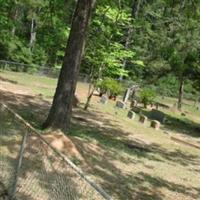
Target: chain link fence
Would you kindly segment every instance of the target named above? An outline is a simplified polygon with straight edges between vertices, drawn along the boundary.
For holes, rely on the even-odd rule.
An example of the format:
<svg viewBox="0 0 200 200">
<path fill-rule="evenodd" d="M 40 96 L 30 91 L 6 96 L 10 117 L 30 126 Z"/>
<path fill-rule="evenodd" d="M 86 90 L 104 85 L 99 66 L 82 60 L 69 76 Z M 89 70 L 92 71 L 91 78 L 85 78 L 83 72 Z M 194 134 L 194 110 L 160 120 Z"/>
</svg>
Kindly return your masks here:
<svg viewBox="0 0 200 200">
<path fill-rule="evenodd" d="M 17 114 L 5 105 L 0 103 L 0 200 L 76 200 L 104 200 L 102 199 L 111 200 L 110 196 L 105 191 L 99 187 L 75 165 L 65 156 L 52 147 L 32 126 L 25 121 Z"/>
<path fill-rule="evenodd" d="M 59 78 L 60 68 L 52 68 L 45 66 L 40 66 L 32 64 L 26 64 L 15 62 L 10 61 L 0 60 L 0 69 L 3 70 L 18 72 L 23 72 L 32 74 L 42 76 L 53 78 Z M 126 91 L 126 89 L 131 87 L 137 83 L 131 80 L 127 80 L 123 79 L 124 80 L 120 80 L 120 82 L 123 87 L 123 95 Z M 79 73 L 78 80 L 80 82 L 89 84 L 91 81 L 89 74 Z M 118 78 L 117 80 L 119 81 Z"/>
<path fill-rule="evenodd" d="M 59 78 L 60 68 L 51 68 L 47 66 L 40 66 L 32 64 L 26 64 L 15 62 L 10 61 L 0 60 L 0 69 L 3 70 L 18 72 L 23 72 L 37 75 L 42 76 L 44 76 L 52 78 Z M 90 82 L 90 78 L 88 74 L 79 73 L 78 81 L 86 83 L 88 83 Z"/>
</svg>

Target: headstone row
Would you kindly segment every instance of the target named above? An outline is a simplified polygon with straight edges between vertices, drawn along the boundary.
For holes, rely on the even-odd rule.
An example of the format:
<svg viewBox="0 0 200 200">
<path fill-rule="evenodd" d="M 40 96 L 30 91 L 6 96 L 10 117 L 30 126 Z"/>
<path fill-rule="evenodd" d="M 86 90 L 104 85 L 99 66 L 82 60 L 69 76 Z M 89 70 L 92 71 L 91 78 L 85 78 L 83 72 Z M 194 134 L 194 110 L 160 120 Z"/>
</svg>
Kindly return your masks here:
<svg viewBox="0 0 200 200">
<path fill-rule="evenodd" d="M 133 100 L 130 105 L 131 109 L 132 110 L 128 111 L 127 117 L 130 119 L 135 119 L 137 113 L 138 115 L 139 113 L 139 122 L 143 123 L 143 124 L 147 121 L 148 117 L 143 114 L 141 114 L 142 112 L 141 108 L 137 107 L 137 101 L 135 100 Z M 154 109 L 153 108 L 149 115 L 152 120 L 150 126 L 155 129 L 159 129 L 161 123 L 164 123 L 165 119 L 165 114 L 158 110 Z M 126 109 L 126 103 L 122 101 L 117 101 L 116 103 L 116 107 L 122 109 Z M 100 101 L 102 104 L 106 104 L 108 101 L 108 97 L 104 95 L 103 95 L 100 100 Z"/>
</svg>

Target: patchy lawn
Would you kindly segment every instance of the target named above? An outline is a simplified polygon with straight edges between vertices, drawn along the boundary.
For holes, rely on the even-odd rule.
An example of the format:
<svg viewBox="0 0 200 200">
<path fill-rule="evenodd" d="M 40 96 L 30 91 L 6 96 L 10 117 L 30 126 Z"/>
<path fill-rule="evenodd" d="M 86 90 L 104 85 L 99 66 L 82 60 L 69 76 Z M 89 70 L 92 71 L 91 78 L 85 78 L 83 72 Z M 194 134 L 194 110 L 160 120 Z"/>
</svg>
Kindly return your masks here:
<svg viewBox="0 0 200 200">
<path fill-rule="evenodd" d="M 187 111 L 190 113 L 183 117 L 180 113 L 167 110 L 162 110 L 174 120 L 173 124 L 166 126 L 162 126 L 160 130 L 155 131 L 149 127 L 149 122 L 143 125 L 138 122 L 138 116 L 135 120 L 131 120 L 126 117 L 128 110 L 119 110 L 114 107 L 114 102 L 110 102 L 105 105 L 100 104 L 98 97 L 94 97 L 89 111 L 84 111 L 82 107 L 74 109 L 72 121 L 72 127 L 68 136 L 73 142 L 83 159 L 74 159 L 74 162 L 79 165 L 82 169 L 93 177 L 114 199 L 127 200 L 159 200 L 163 199 L 168 200 L 195 200 L 200 199 L 200 150 L 181 144 L 172 141 L 168 132 L 174 135 L 179 134 L 188 135 L 192 141 L 197 141 L 200 137 L 197 131 L 200 123 L 198 112 Z M 0 98 L 11 107 L 37 128 L 39 128 L 42 121 L 44 121 L 50 106 L 50 101 L 54 92 L 56 80 L 48 78 L 24 74 L 22 73 L 0 72 Z M 83 104 L 87 94 L 87 84 L 78 83 L 77 93 Z M 143 144 L 144 148 L 138 148 L 129 144 Z M 15 126 L 14 122 L 8 126 Z"/>
</svg>

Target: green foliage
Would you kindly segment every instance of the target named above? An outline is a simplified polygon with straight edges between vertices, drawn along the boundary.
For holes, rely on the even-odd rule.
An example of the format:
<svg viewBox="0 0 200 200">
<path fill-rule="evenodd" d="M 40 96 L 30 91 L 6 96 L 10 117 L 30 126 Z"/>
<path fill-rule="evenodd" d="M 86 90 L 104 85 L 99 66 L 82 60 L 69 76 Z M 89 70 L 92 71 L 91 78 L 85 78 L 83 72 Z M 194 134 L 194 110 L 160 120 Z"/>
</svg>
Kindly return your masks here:
<svg viewBox="0 0 200 200">
<path fill-rule="evenodd" d="M 155 91 L 149 88 L 144 88 L 141 92 L 140 90 L 139 96 L 141 101 L 144 105 L 145 109 L 147 106 L 147 105 L 153 103 L 153 101 L 156 97 L 156 95 Z"/>
<path fill-rule="evenodd" d="M 178 90 L 179 84 L 177 79 L 174 75 L 170 74 L 166 76 L 161 78 L 156 82 L 155 86 L 156 90 L 156 93 L 160 94 L 161 96 L 176 97 L 178 96 Z"/>
<path fill-rule="evenodd" d="M 116 96 L 120 94 L 123 90 L 123 88 L 121 84 L 117 81 L 111 78 L 104 78 L 104 79 L 97 82 L 96 87 L 100 88 L 101 92 L 104 93 L 109 92 L 110 95 L 114 95 Z"/>
<path fill-rule="evenodd" d="M 177 77 L 176 76 L 172 74 L 169 74 L 159 79 L 154 86 L 154 91 L 155 89 L 156 93 L 162 96 L 165 96 L 177 98 L 178 96 L 179 81 Z M 185 81 L 184 88 L 184 98 L 194 100 L 197 98 L 195 97 L 199 95 L 198 89 L 194 87 L 196 82 L 194 83 L 191 79 L 190 81 L 189 79 Z M 198 85 L 197 83 L 196 86 Z"/>
<path fill-rule="evenodd" d="M 199 53 L 200 45 L 200 2 L 196 0 L 176 1 L 169 0 L 147 1 L 140 0 L 136 1 L 128 0 L 114 1 L 102 0 L 97 2 L 96 8 L 92 18 L 87 41 L 86 50 L 81 67 L 80 71 L 89 75 L 93 79 L 103 79 L 106 77 L 117 79 L 121 78 L 143 84 L 153 85 L 160 95 L 174 96 L 178 96 L 178 80 L 184 77 L 186 97 L 192 96 L 200 87 L 200 57 Z M 30 67 L 22 70 L 29 71 L 37 70 L 34 64 L 48 67 L 52 70 L 57 66 L 61 66 L 70 29 L 71 21 L 75 6 L 76 1 L 72 0 L 64 1 L 30 0 L 10 1 L 0 1 L 0 25 L 1 29 L 0 34 L 0 59 L 14 61 L 29 64 Z M 34 20 L 35 42 L 30 46 L 30 41 L 32 20 Z"/>
<path fill-rule="evenodd" d="M 131 4 L 125 4 L 124 0 L 122 5 L 125 5 L 125 9 L 121 9 L 120 6 L 113 2 L 104 2 L 98 1 L 96 12 L 92 21 L 86 53 L 81 70 L 84 74 L 92 71 L 93 75 L 98 78 L 108 77 L 115 78 L 123 77 L 125 78 L 129 76 L 130 74 L 125 65 L 124 61 L 128 62 L 130 67 L 132 68 L 135 66 L 142 66 L 144 65 L 143 61 L 137 58 L 136 53 L 132 48 L 127 48 L 125 44 L 126 42 L 126 36 L 128 29 L 132 26 L 131 9 Z"/>
<path fill-rule="evenodd" d="M 0 21 L 1 30 L 0 33 L 0 46 L 1 50 L 0 55 L 0 59 L 5 60 L 15 61 L 28 64 L 47 65 L 51 67 L 58 63 L 62 62 L 63 58 L 63 53 L 65 48 L 70 26 L 72 14 L 74 6 L 74 1 L 72 0 L 67 1 L 67 3 L 59 0 L 57 1 L 35 0 L 22 0 L 20 1 L 0 1 L 0 14 L 1 12 Z M 36 34 L 33 36 L 34 42 L 32 45 L 30 44 L 32 31 Z M 32 30 L 32 26 L 34 26 Z"/>
</svg>

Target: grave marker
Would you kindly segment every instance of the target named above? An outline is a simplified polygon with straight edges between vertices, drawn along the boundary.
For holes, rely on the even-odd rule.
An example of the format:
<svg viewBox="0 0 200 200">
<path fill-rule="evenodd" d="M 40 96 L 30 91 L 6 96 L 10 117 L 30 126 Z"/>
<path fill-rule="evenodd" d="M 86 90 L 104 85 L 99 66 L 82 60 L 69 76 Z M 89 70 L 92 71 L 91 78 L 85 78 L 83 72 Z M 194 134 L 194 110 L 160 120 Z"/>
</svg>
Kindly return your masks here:
<svg viewBox="0 0 200 200">
<path fill-rule="evenodd" d="M 139 121 L 142 123 L 145 123 L 147 121 L 147 117 L 144 115 L 140 115 Z"/>
<path fill-rule="evenodd" d="M 106 104 L 108 101 L 108 97 L 104 95 L 103 95 L 100 100 L 100 101 L 102 104 Z"/>
<path fill-rule="evenodd" d="M 137 114 L 132 111 L 129 111 L 127 117 L 130 119 L 134 119 L 136 115 Z"/>
<path fill-rule="evenodd" d="M 130 106 L 132 108 L 137 106 L 137 101 L 136 100 L 132 100 Z"/>
<path fill-rule="evenodd" d="M 116 107 L 120 108 L 125 109 L 126 106 L 124 102 L 120 101 L 117 101 L 116 103 Z"/>
<path fill-rule="evenodd" d="M 160 127 L 160 122 L 156 120 L 152 120 L 151 123 L 151 125 L 150 126 L 155 129 L 158 130 Z"/>
<path fill-rule="evenodd" d="M 132 107 L 132 109 L 131 110 L 136 113 L 139 114 L 142 112 L 141 108 L 137 107 Z"/>
</svg>

